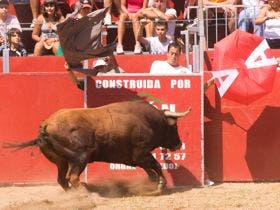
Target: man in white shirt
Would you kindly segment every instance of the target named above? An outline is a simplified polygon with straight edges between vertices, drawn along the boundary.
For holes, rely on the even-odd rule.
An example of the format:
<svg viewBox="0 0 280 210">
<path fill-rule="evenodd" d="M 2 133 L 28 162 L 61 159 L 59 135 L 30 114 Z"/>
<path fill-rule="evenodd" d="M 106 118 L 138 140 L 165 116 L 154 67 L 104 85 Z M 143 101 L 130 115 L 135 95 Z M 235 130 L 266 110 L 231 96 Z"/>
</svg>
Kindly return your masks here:
<svg viewBox="0 0 280 210">
<path fill-rule="evenodd" d="M 150 70 L 150 74 L 158 75 L 169 74 L 191 74 L 192 72 L 187 68 L 180 65 L 179 64 L 179 59 L 181 52 L 181 47 L 178 43 L 174 42 L 173 42 L 168 46 L 167 59 L 166 61 L 158 61 L 158 60 L 153 62 Z"/>
<path fill-rule="evenodd" d="M 155 23 L 155 30 L 156 36 L 152 37 L 143 37 L 142 33 L 141 33 L 143 25 L 141 23 L 141 26 L 137 36 L 137 40 L 141 43 L 144 44 L 147 49 L 149 49 L 149 53 L 152 54 L 163 54 L 167 53 L 167 51 L 168 45 L 173 41 L 167 37 L 166 34 L 168 27 L 167 22 L 165 21 L 159 21 Z"/>
</svg>

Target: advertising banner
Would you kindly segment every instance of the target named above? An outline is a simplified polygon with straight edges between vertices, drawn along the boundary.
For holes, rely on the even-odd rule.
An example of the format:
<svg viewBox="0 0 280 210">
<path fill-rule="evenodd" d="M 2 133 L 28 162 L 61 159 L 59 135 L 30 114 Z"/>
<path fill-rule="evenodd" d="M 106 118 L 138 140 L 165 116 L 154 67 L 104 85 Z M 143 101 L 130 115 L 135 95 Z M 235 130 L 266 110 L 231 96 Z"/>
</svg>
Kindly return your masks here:
<svg viewBox="0 0 280 210">
<path fill-rule="evenodd" d="M 181 112 L 186 110 L 190 107 L 193 107 L 191 113 L 184 117 L 178 120 L 178 131 L 183 144 L 182 149 L 172 152 L 160 147 L 151 152 L 160 164 L 169 186 L 176 186 L 197 185 L 201 184 L 202 162 L 200 117 L 201 109 L 201 100 L 200 77 L 196 76 L 149 76 L 106 76 L 87 78 L 87 91 L 86 101 L 87 107 L 97 107 L 114 102 L 125 101 L 130 101 L 140 99 L 144 99 L 154 106 L 159 109 L 168 109 L 171 111 L 177 111 Z M 114 163 L 94 163 L 88 165 L 88 181 L 91 182 L 105 178 L 110 179 L 133 179 L 141 177 L 146 178 L 147 176 L 141 168 Z"/>
</svg>

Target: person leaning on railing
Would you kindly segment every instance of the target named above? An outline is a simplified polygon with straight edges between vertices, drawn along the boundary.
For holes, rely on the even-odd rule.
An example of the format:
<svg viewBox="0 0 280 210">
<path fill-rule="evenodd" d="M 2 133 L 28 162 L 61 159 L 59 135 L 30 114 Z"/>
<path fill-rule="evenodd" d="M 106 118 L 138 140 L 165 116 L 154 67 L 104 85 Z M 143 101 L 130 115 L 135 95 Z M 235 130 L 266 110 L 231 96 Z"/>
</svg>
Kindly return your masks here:
<svg viewBox="0 0 280 210">
<path fill-rule="evenodd" d="M 231 7 L 234 5 L 237 5 L 239 2 L 239 0 L 203 0 L 204 5 L 207 6 L 216 6 L 223 10 L 222 12 L 224 13 L 228 20 L 228 23 L 227 21 L 229 31 L 232 32 L 236 29 L 235 25 L 236 21 L 236 16 L 237 12 L 235 7 Z M 217 12 L 213 9 L 208 9 L 208 19 L 210 20 L 214 18 L 215 18 L 215 13 Z M 218 13 L 221 13 L 219 9 L 218 8 Z"/>
<path fill-rule="evenodd" d="M 150 74 L 157 75 L 165 75 L 171 74 L 175 75 L 180 74 L 191 74 L 192 72 L 191 70 L 179 64 L 179 60 L 181 53 L 181 45 L 176 42 L 173 42 L 168 45 L 167 53 L 167 57 L 165 61 L 157 60 L 154 61 L 151 66 L 150 70 Z"/>
<path fill-rule="evenodd" d="M 242 0 L 242 4 L 244 7 L 244 9 L 239 13 L 238 24 L 238 28 L 244 31 L 247 31 L 248 33 L 250 21 L 253 25 L 253 33 L 258 35 L 261 36 L 263 35 L 263 25 L 256 25 L 255 22 L 255 18 L 259 15 L 260 11 L 260 10 L 264 5 L 264 1 L 262 0 Z"/>
<path fill-rule="evenodd" d="M 155 35 L 154 34 L 154 22 L 159 20 L 163 20 L 168 22 L 168 26 L 167 37 L 171 39 L 174 39 L 175 28 L 176 26 L 177 13 L 175 9 L 167 7 L 167 0 L 153 0 L 153 6 L 151 7 L 140 10 L 137 14 L 138 19 L 147 19 L 144 21 L 146 21 L 150 22 L 147 24 L 146 31 L 147 37 Z"/>
<path fill-rule="evenodd" d="M 280 0 L 268 0 L 268 5 L 262 8 L 259 15 L 255 20 L 255 24 L 265 24 L 263 37 L 266 39 L 271 49 L 280 49 Z"/>
</svg>

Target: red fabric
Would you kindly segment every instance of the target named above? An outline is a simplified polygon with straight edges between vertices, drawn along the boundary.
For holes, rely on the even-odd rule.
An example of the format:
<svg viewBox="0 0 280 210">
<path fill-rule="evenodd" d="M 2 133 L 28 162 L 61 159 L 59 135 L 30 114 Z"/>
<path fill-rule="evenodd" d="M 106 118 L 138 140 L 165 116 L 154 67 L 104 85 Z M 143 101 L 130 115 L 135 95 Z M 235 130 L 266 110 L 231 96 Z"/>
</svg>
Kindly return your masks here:
<svg viewBox="0 0 280 210">
<path fill-rule="evenodd" d="M 230 87 L 225 94 L 224 97 L 242 104 L 249 104 L 266 94 L 272 91 L 274 78 L 276 71 L 276 65 L 269 66 L 263 67 L 255 68 L 248 70 L 245 64 L 245 62 L 254 50 L 263 40 L 263 38 L 240 30 L 236 30 L 236 31 L 226 37 L 222 40 L 216 43 L 214 47 L 214 53 L 213 70 L 237 69 L 239 73 L 238 76 Z M 270 49 L 264 52 L 268 58 L 272 57 Z"/>
<path fill-rule="evenodd" d="M 127 0 L 126 3 L 126 5 L 128 12 L 133 13 L 135 13 L 140 10 L 143 6 L 143 4 L 144 0 Z"/>
</svg>

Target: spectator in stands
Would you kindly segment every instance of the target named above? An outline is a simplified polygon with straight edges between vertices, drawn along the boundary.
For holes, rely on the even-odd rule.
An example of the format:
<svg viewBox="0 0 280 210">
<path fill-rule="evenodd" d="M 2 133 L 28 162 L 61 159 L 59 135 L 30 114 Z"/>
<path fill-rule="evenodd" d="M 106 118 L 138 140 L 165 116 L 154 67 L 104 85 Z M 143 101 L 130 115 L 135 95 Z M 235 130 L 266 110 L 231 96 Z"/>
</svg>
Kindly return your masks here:
<svg viewBox="0 0 280 210">
<path fill-rule="evenodd" d="M 259 25 L 264 23 L 265 24 L 263 37 L 266 39 L 271 49 L 280 49 L 280 0 L 268 0 L 268 5 L 264 6 L 261 10 L 259 16 L 255 19 L 255 24 Z"/>
<path fill-rule="evenodd" d="M 5 35 L 8 30 L 12 28 L 17 28 L 21 31 L 20 23 L 19 22 L 16 16 L 14 16 L 8 13 L 9 0 L 0 0 L 0 45 L 4 44 L 5 40 Z"/>
<path fill-rule="evenodd" d="M 56 25 L 64 20 L 64 18 L 60 12 L 59 12 L 57 4 L 57 0 L 45 0 L 44 4 L 42 6 L 42 14 L 38 16 L 32 33 L 32 37 L 37 43 L 35 44 L 34 51 L 34 56 L 46 55 L 50 52 L 51 52 L 56 55 L 60 46 L 57 31 Z"/>
<path fill-rule="evenodd" d="M 120 14 L 120 0 L 104 0 L 104 7 L 110 7 L 110 8 L 106 15 L 104 19 L 104 25 L 111 25 L 112 23 L 112 18 L 111 14 L 112 14 L 116 17 L 118 17 Z"/>
<path fill-rule="evenodd" d="M 166 61 L 158 61 L 158 60 L 153 62 L 150 70 L 150 74 L 156 74 L 160 75 L 165 74 L 191 74 L 192 72 L 187 68 L 180 65 L 179 64 L 179 60 L 181 52 L 181 47 L 178 43 L 174 42 L 173 42 L 168 46 L 167 59 Z"/>
<path fill-rule="evenodd" d="M 33 19 L 32 18 L 32 22 L 30 26 L 32 28 L 34 28 L 35 23 L 37 18 L 39 14 L 40 0 L 29 0 L 29 3 Z"/>
<path fill-rule="evenodd" d="M 44 4 L 44 0 L 29 0 L 30 7 L 33 19 L 31 25 L 29 26 L 33 29 L 36 22 L 36 20 L 39 15 L 39 11 L 40 5 L 43 5 Z M 70 9 L 74 9 L 74 7 L 76 0 L 63 0 L 61 1 L 65 1 L 66 4 L 68 4 Z"/>
<path fill-rule="evenodd" d="M 141 32 L 142 32 L 142 30 L 143 24 L 139 24 L 142 26 L 141 27 L 138 34 L 137 39 L 139 42 L 146 46 L 147 49 L 149 49 L 150 54 L 163 54 L 167 53 L 167 50 L 168 46 L 172 41 L 171 39 L 166 36 L 166 34 L 168 29 L 168 25 L 166 21 L 157 21 L 155 24 L 155 30 L 156 36 L 152 37 L 148 37 L 144 38 Z"/>
<path fill-rule="evenodd" d="M 73 18 L 79 19 L 85 16 L 91 12 L 92 12 L 92 4 L 91 0 L 78 0 L 75 5 L 75 10 L 78 10 L 78 12 L 76 16 L 76 17 Z"/>
<path fill-rule="evenodd" d="M 154 31 L 154 26 L 153 22 L 156 20 L 163 20 L 168 21 L 168 27 L 167 36 L 172 39 L 174 39 L 174 35 L 176 23 L 177 14 L 176 10 L 171 8 L 167 8 L 167 0 L 153 0 L 153 7 L 146 8 L 139 11 L 138 14 L 138 19 L 145 18 L 151 20 L 153 20 L 152 21 L 148 30 L 146 30 L 146 32 L 148 35 L 149 37 L 149 34 L 153 35 Z"/>
<path fill-rule="evenodd" d="M 119 67 L 116 60 L 114 56 L 107 56 L 105 57 L 96 59 L 93 63 L 93 70 L 98 72 L 97 74 L 98 76 L 106 74 L 111 74 L 122 73 L 126 72 L 121 68 Z"/>
<path fill-rule="evenodd" d="M 186 19 L 188 19 L 188 16 L 192 14 L 188 14 L 188 8 L 189 6 L 193 6 L 197 5 L 197 0 L 185 0 L 184 7 L 184 12 L 183 17 Z"/>
<path fill-rule="evenodd" d="M 116 50 L 117 54 L 122 54 L 124 53 L 123 48 L 123 39 L 125 31 L 125 21 L 132 21 L 133 30 L 134 36 L 136 41 L 134 51 L 135 54 L 140 54 L 142 51 L 140 43 L 136 40 L 137 34 L 139 30 L 140 26 L 139 21 L 137 18 L 137 13 L 140 9 L 147 8 L 148 2 L 148 0 L 121 0 L 120 3 L 120 14 L 118 24 L 118 42 Z"/>
<path fill-rule="evenodd" d="M 222 16 L 226 15 L 228 19 L 228 21 L 227 23 L 229 31 L 232 32 L 236 29 L 236 15 L 237 11 L 236 8 L 232 7 L 233 5 L 237 5 L 239 1 L 240 0 L 219 0 L 221 1 L 213 0 L 203 0 L 204 5 L 207 6 L 216 6 L 220 9 L 217 10 L 211 9 L 208 10 L 208 19 L 219 18 L 219 16 L 215 16 L 215 12 L 217 11 L 218 13 L 217 15 L 221 14 Z M 221 12 L 221 8 L 223 11 Z"/>
<path fill-rule="evenodd" d="M 19 57 L 23 56 L 27 56 L 28 54 L 26 50 L 21 42 L 21 31 L 17 28 L 11 28 L 7 33 L 7 47 L 9 50 L 9 55 L 11 56 L 15 56 Z M 5 45 L 2 45 L 0 48 L 0 53 L 2 57 L 3 54 L 3 50 L 5 49 Z"/>
<path fill-rule="evenodd" d="M 104 25 L 111 25 L 112 23 L 112 18 L 110 12 L 111 14 L 110 9 L 106 14 L 104 20 Z M 112 0 L 104 0 L 104 7 L 108 7 L 111 6 L 112 2 Z"/>
<path fill-rule="evenodd" d="M 263 35 L 263 29 L 262 25 L 256 25 L 255 23 L 255 19 L 258 15 L 260 11 L 260 8 L 264 5 L 264 1 L 260 0 L 242 0 L 242 4 L 244 7 L 244 8 L 239 14 L 238 24 L 238 28 L 244 31 L 248 31 L 250 22 L 252 22 L 254 30 L 253 32 L 258 35 L 261 36 Z"/>
</svg>

